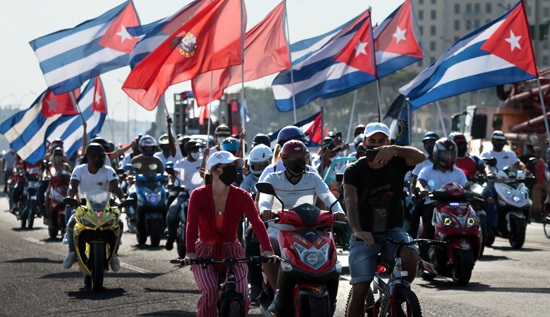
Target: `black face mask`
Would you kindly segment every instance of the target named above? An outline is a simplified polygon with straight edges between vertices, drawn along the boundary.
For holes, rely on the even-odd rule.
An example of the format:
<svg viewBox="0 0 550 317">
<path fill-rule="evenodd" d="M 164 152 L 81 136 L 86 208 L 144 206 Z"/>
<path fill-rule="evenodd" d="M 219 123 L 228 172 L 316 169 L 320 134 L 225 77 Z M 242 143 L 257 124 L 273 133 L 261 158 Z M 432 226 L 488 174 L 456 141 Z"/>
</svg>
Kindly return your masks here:
<svg viewBox="0 0 550 317">
<path fill-rule="evenodd" d="M 460 157 L 465 157 L 467 149 L 467 147 L 457 147 L 457 156 Z"/>
<path fill-rule="evenodd" d="M 96 160 L 94 163 L 94 167 L 98 169 L 100 169 L 103 165 L 104 167 L 105 162 L 102 158 L 101 160 Z"/>
<path fill-rule="evenodd" d="M 233 165 L 228 165 L 230 166 L 226 166 L 222 167 L 223 172 L 219 177 L 220 180 L 227 186 L 231 185 L 236 180 L 237 176 L 237 167 Z"/>
<path fill-rule="evenodd" d="M 291 161 L 286 164 L 286 168 L 293 172 L 295 174 L 300 174 L 304 172 L 306 168 L 306 162 L 302 160 L 294 160 L 292 161 Z"/>
<path fill-rule="evenodd" d="M 377 146 L 371 145 L 367 145 L 366 148 L 368 150 L 373 150 L 377 148 Z"/>
</svg>

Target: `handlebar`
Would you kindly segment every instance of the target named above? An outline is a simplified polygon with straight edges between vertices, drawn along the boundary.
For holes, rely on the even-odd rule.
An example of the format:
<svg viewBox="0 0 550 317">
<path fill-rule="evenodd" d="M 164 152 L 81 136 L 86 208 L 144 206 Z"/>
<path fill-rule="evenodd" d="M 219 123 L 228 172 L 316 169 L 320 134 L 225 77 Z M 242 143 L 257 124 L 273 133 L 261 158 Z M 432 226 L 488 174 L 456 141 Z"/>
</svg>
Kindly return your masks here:
<svg viewBox="0 0 550 317">
<path fill-rule="evenodd" d="M 232 264 L 241 263 L 247 263 L 252 262 L 257 264 L 266 263 L 280 262 L 278 258 L 274 257 L 256 256 L 252 256 L 248 257 L 240 258 L 235 258 L 231 257 L 220 259 L 214 259 L 210 257 L 205 257 L 194 259 L 188 259 L 190 263 L 186 264 L 184 259 L 180 259 L 176 260 L 181 266 L 192 265 L 196 265 L 200 264 L 201 266 L 205 266 L 211 264 L 224 264 L 228 266 Z"/>
</svg>

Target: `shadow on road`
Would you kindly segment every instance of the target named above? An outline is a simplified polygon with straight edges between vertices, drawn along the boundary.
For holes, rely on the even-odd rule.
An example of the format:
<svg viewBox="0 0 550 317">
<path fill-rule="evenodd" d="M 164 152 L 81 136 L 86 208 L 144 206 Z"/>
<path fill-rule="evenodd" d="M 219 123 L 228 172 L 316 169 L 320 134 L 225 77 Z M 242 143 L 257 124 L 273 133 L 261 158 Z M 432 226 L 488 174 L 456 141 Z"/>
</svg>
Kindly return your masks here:
<svg viewBox="0 0 550 317">
<path fill-rule="evenodd" d="M 488 255 L 485 254 L 481 257 L 480 257 L 478 261 L 488 262 L 497 261 L 507 260 L 510 259 L 506 256 L 502 256 Z"/>
<path fill-rule="evenodd" d="M 6 263 L 52 263 L 59 264 L 63 262 L 58 260 L 53 260 L 46 258 L 24 258 L 20 259 L 13 260 L 7 261 L 4 262 Z"/>
<path fill-rule="evenodd" d="M 164 311 L 153 312 L 137 315 L 138 316 L 165 316 L 169 317 L 174 316 L 187 316 L 191 317 L 192 316 L 196 316 L 196 313 L 192 312 L 186 312 L 179 310 L 168 310 Z"/>
<path fill-rule="evenodd" d="M 543 249 L 537 248 L 522 247 L 521 249 L 513 249 L 512 247 L 508 246 L 491 246 L 492 249 L 502 251 L 513 251 L 528 252 L 532 252 L 543 251 Z"/>
<path fill-rule="evenodd" d="M 168 293 L 187 294 L 200 294 L 200 291 L 198 290 L 178 289 L 177 290 L 171 289 L 159 289 L 145 288 L 144 290 L 145 292 L 160 293 Z"/>
<path fill-rule="evenodd" d="M 159 245 L 158 247 L 154 247 L 150 245 L 141 245 L 137 244 L 131 246 L 133 250 L 141 250 L 156 251 L 160 251 L 165 250 L 165 249 L 164 245 Z"/>
<path fill-rule="evenodd" d="M 439 291 L 453 291 L 476 292 L 499 292 L 522 293 L 550 294 L 550 287 L 543 287 L 545 288 L 537 287 L 530 288 L 528 287 L 493 287 L 489 285 L 475 282 L 470 282 L 467 286 L 463 287 L 458 287 L 450 280 L 447 281 L 443 280 L 434 280 L 427 284 L 416 284 L 415 287 L 421 287 L 429 289 L 436 289 Z"/>
<path fill-rule="evenodd" d="M 39 231 L 44 229 L 46 228 L 41 227 L 25 228 L 15 227 L 17 228 L 12 228 L 12 231 L 20 232 L 31 231 Z"/>
<path fill-rule="evenodd" d="M 107 300 L 123 296 L 127 292 L 122 288 L 112 288 L 114 289 L 105 288 L 100 292 L 97 293 L 92 291 L 90 288 L 84 287 L 77 291 L 70 291 L 66 293 L 71 298 L 80 300 L 85 299 L 94 300 Z"/>
</svg>

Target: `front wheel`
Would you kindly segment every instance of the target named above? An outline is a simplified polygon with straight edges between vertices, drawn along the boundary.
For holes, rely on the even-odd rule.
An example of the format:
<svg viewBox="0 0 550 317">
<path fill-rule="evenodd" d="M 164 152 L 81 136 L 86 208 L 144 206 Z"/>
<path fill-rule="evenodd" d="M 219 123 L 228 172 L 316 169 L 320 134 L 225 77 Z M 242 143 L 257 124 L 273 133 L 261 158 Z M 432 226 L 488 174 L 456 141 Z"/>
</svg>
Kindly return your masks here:
<svg viewBox="0 0 550 317">
<path fill-rule="evenodd" d="M 160 219 L 151 219 L 150 224 L 150 236 L 151 244 L 153 247 L 157 247 L 160 245 L 160 241 L 162 237 L 163 231 L 162 224 L 162 220 Z"/>
<path fill-rule="evenodd" d="M 234 301 L 232 302 L 231 302 L 225 314 L 220 314 L 220 316 L 231 317 L 241 317 L 245 315 L 243 310 L 241 306 L 238 301 Z"/>
<path fill-rule="evenodd" d="M 28 217 L 28 223 L 27 225 L 29 229 L 32 229 L 34 224 L 34 219 L 37 212 L 37 204 L 36 200 L 32 200 L 32 198 L 28 204 L 28 213 L 27 211 Z"/>
<path fill-rule="evenodd" d="M 421 307 L 418 299 L 415 293 L 411 290 L 407 288 L 397 288 L 395 294 L 395 316 L 412 317 L 418 317 L 422 316 Z M 394 316 L 393 311 L 390 314 L 390 316 Z"/>
<path fill-rule="evenodd" d="M 185 225 L 183 225 L 178 228 L 177 235 L 177 240 L 176 238 L 178 256 L 181 258 L 184 258 L 186 253 L 185 234 Z"/>
<path fill-rule="evenodd" d="M 511 231 L 509 234 L 509 243 L 513 249 L 521 249 L 525 241 L 527 223 L 525 219 L 519 218 L 513 218 L 509 220 L 511 221 Z"/>
<path fill-rule="evenodd" d="M 550 238 L 550 213 L 546 213 L 545 211 L 543 219 L 543 225 L 544 233 L 547 238 Z M 548 225 L 548 229 L 547 227 Z"/>
<path fill-rule="evenodd" d="M 473 255 L 471 250 L 466 250 L 456 249 L 454 254 L 455 258 L 455 262 L 452 271 L 452 276 L 453 280 L 457 286 L 464 286 L 468 284 L 471 277 L 472 272 L 474 265 Z"/>
<path fill-rule="evenodd" d="M 103 284 L 105 268 L 106 252 L 104 243 L 93 243 L 93 253 L 91 256 L 93 260 L 93 267 L 91 271 L 92 273 L 92 290 L 95 292 L 100 292 L 103 288 Z"/>
</svg>

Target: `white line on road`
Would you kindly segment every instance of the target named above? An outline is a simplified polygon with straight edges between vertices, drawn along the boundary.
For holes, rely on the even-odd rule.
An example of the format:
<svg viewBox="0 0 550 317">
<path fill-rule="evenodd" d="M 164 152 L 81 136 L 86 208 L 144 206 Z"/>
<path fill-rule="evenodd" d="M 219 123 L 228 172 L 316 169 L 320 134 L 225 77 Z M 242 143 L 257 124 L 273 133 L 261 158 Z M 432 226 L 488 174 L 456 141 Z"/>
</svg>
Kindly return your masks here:
<svg viewBox="0 0 550 317">
<path fill-rule="evenodd" d="M 142 268 L 138 267 L 125 263 L 121 263 L 121 266 L 125 268 L 139 273 L 146 274 L 151 274 L 152 272 Z"/>
</svg>

